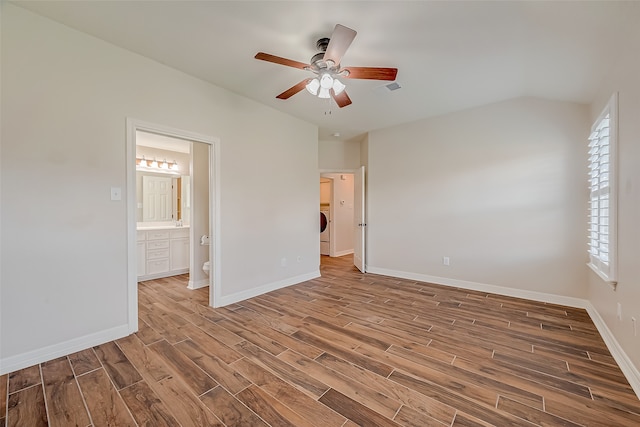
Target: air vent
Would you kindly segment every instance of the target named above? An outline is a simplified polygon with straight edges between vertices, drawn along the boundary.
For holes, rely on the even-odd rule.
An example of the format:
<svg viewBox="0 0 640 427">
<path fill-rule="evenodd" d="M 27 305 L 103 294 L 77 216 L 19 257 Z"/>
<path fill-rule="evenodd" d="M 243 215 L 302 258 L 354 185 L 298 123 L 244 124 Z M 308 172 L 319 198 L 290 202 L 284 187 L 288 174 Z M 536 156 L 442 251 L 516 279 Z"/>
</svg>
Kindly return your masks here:
<svg viewBox="0 0 640 427">
<path fill-rule="evenodd" d="M 393 82 L 386 85 L 384 86 L 390 91 L 394 91 L 400 89 L 401 87 L 397 82 Z"/>
</svg>

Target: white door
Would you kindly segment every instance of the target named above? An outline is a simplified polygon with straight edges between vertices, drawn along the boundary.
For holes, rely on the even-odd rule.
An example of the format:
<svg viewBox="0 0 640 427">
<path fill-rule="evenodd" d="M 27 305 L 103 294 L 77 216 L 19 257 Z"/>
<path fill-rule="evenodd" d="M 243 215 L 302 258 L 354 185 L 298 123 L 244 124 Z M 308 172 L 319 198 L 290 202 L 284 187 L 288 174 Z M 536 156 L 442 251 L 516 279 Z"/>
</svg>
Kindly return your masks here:
<svg viewBox="0 0 640 427">
<path fill-rule="evenodd" d="M 168 177 L 160 177 L 143 175 L 143 221 L 172 221 L 172 179 Z"/>
<path fill-rule="evenodd" d="M 354 231 L 354 264 L 361 272 L 365 273 L 365 230 L 366 226 L 365 217 L 365 168 L 363 165 L 358 171 L 354 173 L 354 220 L 355 224 Z"/>
</svg>

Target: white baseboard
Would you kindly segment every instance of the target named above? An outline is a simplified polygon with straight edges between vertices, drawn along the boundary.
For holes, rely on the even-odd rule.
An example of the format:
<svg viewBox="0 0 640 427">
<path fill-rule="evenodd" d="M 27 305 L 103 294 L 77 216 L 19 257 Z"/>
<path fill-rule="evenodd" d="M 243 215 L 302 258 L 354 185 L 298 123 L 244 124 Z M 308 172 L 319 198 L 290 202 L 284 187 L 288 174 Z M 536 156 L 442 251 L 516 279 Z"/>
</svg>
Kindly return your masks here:
<svg viewBox="0 0 640 427">
<path fill-rule="evenodd" d="M 27 352 L 21 354 L 0 359 L 0 375 L 12 372 L 60 357 L 115 340 L 129 335 L 129 329 L 127 324 L 123 325 L 88 335 Z"/>
<path fill-rule="evenodd" d="M 333 255 L 331 256 L 335 257 L 338 257 L 347 255 L 355 253 L 353 249 L 349 249 L 351 250 L 346 250 L 337 252 Z"/>
<path fill-rule="evenodd" d="M 587 309 L 589 302 L 583 299 L 533 291 L 512 288 L 500 286 L 440 277 L 408 272 L 399 271 L 367 266 L 367 273 L 377 274 L 406 279 L 472 290 L 532 300 L 542 302 L 546 302 L 578 308 Z"/>
<path fill-rule="evenodd" d="M 367 266 L 368 273 L 419 281 L 453 287 L 527 299 L 535 301 L 544 302 L 585 309 L 591 318 L 603 339 L 608 349 L 620 368 L 639 399 L 640 399 L 640 371 L 634 365 L 614 336 L 600 315 L 590 301 L 583 299 L 526 290 L 517 289 L 480 283 L 420 274 Z"/>
<path fill-rule="evenodd" d="M 140 276 L 136 277 L 138 282 L 142 281 L 153 280 L 161 278 L 174 276 L 176 275 L 185 274 L 190 272 L 189 268 L 185 268 L 187 269 L 173 270 L 170 272 L 164 272 Z"/>
<path fill-rule="evenodd" d="M 320 272 L 317 270 L 314 272 L 290 278 L 275 282 L 272 282 L 259 287 L 225 296 L 219 296 L 215 302 L 215 307 L 221 307 L 232 304 L 257 296 L 276 290 L 320 277 Z"/>
<path fill-rule="evenodd" d="M 606 324 L 604 320 L 597 311 L 593 305 L 589 302 L 586 309 L 603 339 L 607 347 L 638 397 L 640 400 L 640 371 L 634 365 L 620 345 Z"/>
<path fill-rule="evenodd" d="M 207 279 L 201 279 L 196 281 L 190 280 L 189 279 L 188 284 L 187 288 L 193 290 L 205 287 L 210 285 L 210 281 L 209 278 L 205 278 Z"/>
</svg>

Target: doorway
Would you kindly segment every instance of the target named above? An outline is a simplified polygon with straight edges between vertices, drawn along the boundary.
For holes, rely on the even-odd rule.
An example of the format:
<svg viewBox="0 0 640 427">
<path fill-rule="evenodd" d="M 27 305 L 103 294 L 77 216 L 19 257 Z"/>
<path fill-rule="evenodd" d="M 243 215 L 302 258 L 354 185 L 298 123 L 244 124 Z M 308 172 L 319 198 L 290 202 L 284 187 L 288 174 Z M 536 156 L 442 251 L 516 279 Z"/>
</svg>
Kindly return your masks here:
<svg viewBox="0 0 640 427">
<path fill-rule="evenodd" d="M 198 151 L 197 156 L 192 155 L 199 165 L 189 162 L 189 175 L 173 181 L 177 188 L 172 197 L 176 202 L 172 210 L 172 223 L 179 227 L 188 222 L 189 247 L 188 268 L 191 277 L 197 277 L 199 272 L 206 277 L 202 269 L 204 261 L 209 260 L 209 276 L 203 281 L 191 283 L 189 287 L 195 288 L 209 285 L 209 305 L 215 307 L 220 295 L 220 252 L 219 177 L 220 169 L 219 142 L 217 138 L 155 124 L 143 122 L 133 119 L 127 119 L 127 190 L 128 270 L 128 319 L 129 333 L 138 331 L 138 222 L 142 214 L 142 204 L 138 199 L 136 165 L 140 160 L 135 158 L 138 135 L 151 134 L 170 139 L 179 140 L 191 146 L 193 151 Z M 201 200 L 209 199 L 201 209 L 195 209 L 196 196 Z M 162 162 L 170 168 L 174 165 L 163 157 Z M 197 177 L 193 172 L 196 166 L 200 169 Z M 168 231 L 174 231 L 172 226 Z M 187 232 L 186 226 L 182 231 Z"/>
<path fill-rule="evenodd" d="M 321 226 L 323 216 L 327 218 L 327 228 L 320 235 L 321 255 L 328 255 L 332 257 L 337 257 L 352 254 L 354 249 L 354 243 L 353 239 L 354 229 L 354 173 L 322 173 L 320 180 L 320 204 Z"/>
<path fill-rule="evenodd" d="M 338 237 L 336 231 L 334 230 L 332 235 L 332 229 L 335 229 L 335 218 L 332 214 L 332 209 L 334 205 L 333 199 L 334 195 L 333 184 L 333 179 L 322 173 L 320 180 L 320 255 L 331 256 L 335 256 L 333 242 L 334 246 Z"/>
<path fill-rule="evenodd" d="M 328 229 L 329 241 L 323 243 L 321 233 L 321 254 L 327 254 L 332 257 L 338 257 L 353 254 L 353 263 L 361 272 L 365 272 L 365 227 L 364 166 L 358 169 L 342 170 L 320 170 L 320 215 L 329 213 Z"/>
</svg>

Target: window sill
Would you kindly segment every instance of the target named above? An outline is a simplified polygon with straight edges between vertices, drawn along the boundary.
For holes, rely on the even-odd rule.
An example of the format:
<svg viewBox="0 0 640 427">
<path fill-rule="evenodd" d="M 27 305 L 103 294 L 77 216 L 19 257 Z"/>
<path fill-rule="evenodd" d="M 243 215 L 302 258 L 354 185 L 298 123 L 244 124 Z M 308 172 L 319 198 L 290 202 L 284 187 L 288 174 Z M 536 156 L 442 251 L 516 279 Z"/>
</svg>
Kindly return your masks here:
<svg viewBox="0 0 640 427">
<path fill-rule="evenodd" d="M 587 263 L 587 266 L 594 272 L 607 284 L 614 290 L 616 290 L 617 285 L 617 281 L 612 280 L 601 272 L 596 266 L 591 263 Z"/>
</svg>

